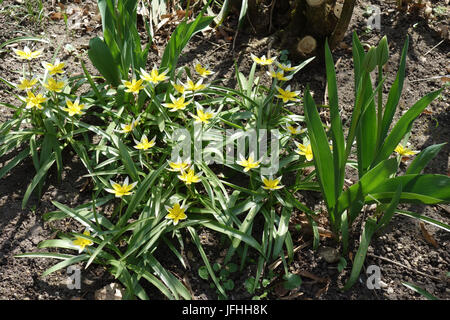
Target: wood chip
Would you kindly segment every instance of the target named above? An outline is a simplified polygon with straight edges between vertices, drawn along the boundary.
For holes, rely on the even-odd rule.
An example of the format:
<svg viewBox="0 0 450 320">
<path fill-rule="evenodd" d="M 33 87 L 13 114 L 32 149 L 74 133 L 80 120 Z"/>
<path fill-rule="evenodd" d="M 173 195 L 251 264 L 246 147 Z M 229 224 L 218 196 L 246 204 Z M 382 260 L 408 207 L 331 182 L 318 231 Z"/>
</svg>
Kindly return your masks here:
<svg viewBox="0 0 450 320">
<path fill-rule="evenodd" d="M 433 237 L 428 231 L 425 227 L 425 224 L 422 222 L 420 222 L 420 226 L 422 234 L 424 238 L 428 243 L 432 245 L 436 248 L 440 247 L 439 246 L 437 242 Z"/>
</svg>

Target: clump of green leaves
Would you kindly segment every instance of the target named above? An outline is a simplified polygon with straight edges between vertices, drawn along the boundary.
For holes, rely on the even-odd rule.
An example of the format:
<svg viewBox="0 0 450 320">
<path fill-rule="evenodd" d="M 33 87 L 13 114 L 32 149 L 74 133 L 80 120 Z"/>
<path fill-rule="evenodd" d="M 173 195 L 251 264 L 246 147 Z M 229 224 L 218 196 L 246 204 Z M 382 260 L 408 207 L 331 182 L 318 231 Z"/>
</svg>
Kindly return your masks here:
<svg viewBox="0 0 450 320">
<path fill-rule="evenodd" d="M 438 90 L 427 95 L 414 104 L 394 124 L 393 120 L 401 95 L 405 74 L 408 38 L 403 46 L 399 70 L 387 98 L 387 103 L 383 105 L 383 66 L 387 63 L 389 54 L 386 36 L 382 39 L 378 45 L 365 52 L 355 33 L 353 39 L 353 57 L 355 72 L 355 103 L 347 136 L 345 140 L 338 100 L 338 89 L 332 56 L 327 44 L 325 50 L 331 127 L 326 131 L 320 119 L 316 105 L 307 88 L 304 95 L 305 116 L 314 156 L 314 162 L 322 193 L 328 209 L 330 223 L 336 238 L 342 243 L 344 255 L 348 253 L 349 230 L 352 224 L 360 214 L 364 205 L 370 203 L 380 205 L 387 204 L 380 219 L 370 215 L 366 220 L 350 278 L 345 286 L 345 290 L 351 287 L 359 275 L 371 238 L 375 232 L 387 224 L 396 213 L 417 217 L 417 215 L 396 209 L 399 203 L 421 202 L 427 204 L 443 203 L 450 201 L 450 179 L 445 175 L 421 174 L 422 170 L 443 145 L 431 146 L 420 153 L 409 166 L 403 176 L 398 174 L 399 165 L 403 158 L 416 153 L 403 146 L 413 125 L 414 121 L 429 104 L 439 95 L 442 90 Z M 356 144 L 356 158 L 359 181 L 344 190 L 344 180 L 354 141 Z M 375 89 L 371 79 L 371 72 L 375 69 L 379 70 Z M 440 224 L 443 229 L 450 231 L 449 226 Z M 330 138 L 332 142 L 332 149 L 327 145 Z M 395 150 L 397 157 L 389 157 Z"/>
</svg>

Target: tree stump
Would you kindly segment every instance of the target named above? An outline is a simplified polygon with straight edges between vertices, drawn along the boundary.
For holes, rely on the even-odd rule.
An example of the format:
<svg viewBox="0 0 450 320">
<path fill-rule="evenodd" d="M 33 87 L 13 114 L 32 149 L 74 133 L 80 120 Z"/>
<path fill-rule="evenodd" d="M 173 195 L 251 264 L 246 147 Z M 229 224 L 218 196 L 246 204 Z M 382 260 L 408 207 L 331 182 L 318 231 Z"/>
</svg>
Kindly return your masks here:
<svg viewBox="0 0 450 320">
<path fill-rule="evenodd" d="M 276 36 L 280 41 L 279 46 L 283 49 L 288 49 L 293 58 L 303 59 L 323 52 L 323 45 L 327 37 L 330 44 L 331 49 L 335 48 L 341 42 L 346 31 L 351 18 L 356 0 L 295 0 L 291 1 L 263 0 L 248 0 L 248 18 L 250 26 L 250 31 L 255 32 L 260 35 L 267 35 L 276 31 Z"/>
</svg>

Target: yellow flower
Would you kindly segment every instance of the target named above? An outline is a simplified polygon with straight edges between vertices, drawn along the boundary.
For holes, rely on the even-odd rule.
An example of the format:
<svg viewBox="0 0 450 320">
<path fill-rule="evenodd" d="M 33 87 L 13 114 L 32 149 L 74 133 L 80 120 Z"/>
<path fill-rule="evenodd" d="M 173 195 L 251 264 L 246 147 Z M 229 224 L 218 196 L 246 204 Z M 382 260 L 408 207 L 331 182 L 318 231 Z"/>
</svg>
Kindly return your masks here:
<svg viewBox="0 0 450 320">
<path fill-rule="evenodd" d="M 206 88 L 206 85 L 202 84 L 203 80 L 203 78 L 199 80 L 195 83 L 192 80 L 188 78 L 187 83 L 185 87 L 185 88 L 187 91 L 191 91 L 193 92 L 201 90 Z"/>
<path fill-rule="evenodd" d="M 134 147 L 135 148 L 141 150 L 146 150 L 153 147 L 155 144 L 156 135 L 152 140 L 149 141 L 145 134 L 142 137 L 140 142 L 139 142 L 135 140 L 136 144 Z"/>
<path fill-rule="evenodd" d="M 250 170 L 254 168 L 258 168 L 260 166 L 260 162 L 262 161 L 254 161 L 254 159 L 253 154 L 250 154 L 248 158 L 249 159 L 245 159 L 241 153 L 240 158 L 241 160 L 236 163 L 244 167 L 244 172 L 248 172 Z"/>
<path fill-rule="evenodd" d="M 17 86 L 18 89 L 21 90 L 28 90 L 32 88 L 37 82 L 39 80 L 35 79 L 32 79 L 30 80 L 23 78 L 19 84 Z"/>
<path fill-rule="evenodd" d="M 200 178 L 201 174 L 199 175 L 195 175 L 194 169 L 190 168 L 187 173 L 183 170 L 181 170 L 181 175 L 178 175 L 178 178 L 186 183 L 186 185 L 190 185 L 192 183 L 196 183 L 200 181 Z"/>
<path fill-rule="evenodd" d="M 172 82 L 171 83 L 175 90 L 181 94 L 184 94 L 185 92 L 185 88 L 183 83 L 181 83 L 181 81 L 177 79 L 176 83 Z"/>
<path fill-rule="evenodd" d="M 275 179 L 268 179 L 264 177 L 262 177 L 262 180 L 264 184 L 263 188 L 267 190 L 275 190 L 280 189 L 284 187 L 283 185 L 278 185 L 281 180 L 282 177 L 280 176 L 279 178 Z"/>
<path fill-rule="evenodd" d="M 277 58 L 271 58 L 267 59 L 264 54 L 261 58 L 259 58 L 253 54 L 251 54 L 251 56 L 252 60 L 258 64 L 265 66 L 266 65 L 270 65 L 274 63 L 276 59 Z"/>
<path fill-rule="evenodd" d="M 32 51 L 26 46 L 25 45 L 24 50 L 13 49 L 15 53 L 20 59 L 31 60 L 39 57 L 40 56 L 41 56 L 43 50 L 41 49 L 36 51 Z"/>
<path fill-rule="evenodd" d="M 85 113 L 81 110 L 86 106 L 83 104 L 79 104 L 79 98 L 77 98 L 75 102 L 69 101 L 71 100 L 66 100 L 66 102 L 67 108 L 62 108 L 62 110 L 68 112 L 69 116 L 80 115 L 84 114 Z"/>
<path fill-rule="evenodd" d="M 167 169 L 170 171 L 181 172 L 181 173 L 187 169 L 190 165 L 190 161 L 182 161 L 181 158 L 178 158 L 176 162 L 168 161 L 170 168 Z"/>
<path fill-rule="evenodd" d="M 63 68 L 65 67 L 65 63 L 59 61 L 61 60 L 57 59 L 56 60 L 54 64 L 43 62 L 42 64 L 48 71 L 50 75 L 61 74 L 63 74 L 64 73 Z"/>
<path fill-rule="evenodd" d="M 174 112 L 179 110 L 183 110 L 187 107 L 186 106 L 190 104 L 192 100 L 185 102 L 185 98 L 184 95 L 177 99 L 171 95 L 170 94 L 170 98 L 172 102 L 173 103 L 163 103 L 162 105 L 165 107 L 170 108 L 169 112 Z"/>
<path fill-rule="evenodd" d="M 416 154 L 420 151 L 415 151 L 408 149 L 410 148 L 405 147 L 401 144 L 398 144 L 394 151 L 398 154 L 403 157 L 408 157 Z"/>
<path fill-rule="evenodd" d="M 47 82 L 47 83 L 44 84 L 44 87 L 50 91 L 59 92 L 61 92 L 65 85 L 66 84 L 62 81 L 59 82 L 53 79 L 54 78 L 49 78 Z"/>
<path fill-rule="evenodd" d="M 306 132 L 307 128 L 301 129 L 301 126 L 299 125 L 296 127 L 292 126 L 294 125 L 286 124 L 285 129 L 289 132 L 294 135 L 300 134 Z"/>
<path fill-rule="evenodd" d="M 133 78 L 131 82 L 129 81 L 122 80 L 122 82 L 126 88 L 125 91 L 126 92 L 130 92 L 136 94 L 138 94 L 140 90 L 144 89 L 144 86 L 142 85 L 143 81 L 142 79 L 138 80 L 134 79 Z"/>
<path fill-rule="evenodd" d="M 29 109 L 33 108 L 42 109 L 44 108 L 41 106 L 41 103 L 45 102 L 47 100 L 40 92 L 38 95 L 34 95 L 33 92 L 29 91 L 27 91 L 27 97 L 25 100 L 26 104 L 26 108 Z"/>
<path fill-rule="evenodd" d="M 115 194 L 116 197 L 121 197 L 125 195 L 129 195 L 133 192 L 130 191 L 136 186 L 137 182 L 135 182 L 131 184 L 128 183 L 129 181 L 128 177 L 126 177 L 122 185 L 111 180 L 110 179 L 110 183 L 113 189 L 105 188 L 105 191 Z"/>
<path fill-rule="evenodd" d="M 123 133 L 128 133 L 130 132 L 138 125 L 139 121 L 139 116 L 137 120 L 134 120 L 134 117 L 131 122 L 127 124 L 120 124 L 120 125 L 122 129 L 118 131 L 120 132 Z"/>
<path fill-rule="evenodd" d="M 146 80 L 144 81 L 150 82 L 154 84 L 158 84 L 158 83 L 163 81 L 167 79 L 168 77 L 165 75 L 168 73 L 169 69 L 161 73 L 160 74 L 158 70 L 155 66 L 150 73 L 150 74 L 147 72 L 142 68 L 140 69 L 141 75 L 141 79 Z"/>
<path fill-rule="evenodd" d="M 274 78 L 280 81 L 287 81 L 291 79 L 292 79 L 292 75 L 290 76 L 284 76 L 284 71 L 276 71 L 276 72 L 272 69 L 267 72 L 268 76 L 269 75 L 273 78 Z"/>
<path fill-rule="evenodd" d="M 290 63 L 286 64 L 287 65 L 277 62 L 276 63 L 277 67 L 284 71 L 285 72 L 293 71 L 296 67 L 291 67 L 291 64 Z"/>
<path fill-rule="evenodd" d="M 294 141 L 298 149 L 298 150 L 294 151 L 300 155 L 304 155 L 305 156 L 307 161 L 311 161 L 313 158 L 312 148 L 310 143 L 309 143 L 306 145 L 304 145 L 295 141 Z"/>
<path fill-rule="evenodd" d="M 197 73 L 202 77 L 206 77 L 214 73 L 214 72 L 203 67 L 202 67 L 200 63 L 197 63 L 194 68 Z"/>
<path fill-rule="evenodd" d="M 75 236 L 76 238 L 76 239 L 72 241 L 72 244 L 79 247 L 79 253 L 80 253 L 84 250 L 86 246 L 91 246 L 93 243 L 94 242 L 90 240 L 79 236 Z M 87 230 L 86 229 L 83 233 L 83 235 L 88 236 L 90 236 L 90 232 Z"/>
<path fill-rule="evenodd" d="M 214 117 L 214 114 L 215 113 L 211 112 L 211 108 L 209 108 L 205 110 L 203 108 L 200 104 L 197 104 L 197 115 L 192 115 L 192 116 L 195 120 L 196 118 L 195 123 L 203 123 L 208 124 L 210 119 Z"/>
<path fill-rule="evenodd" d="M 168 206 L 165 207 L 168 212 L 169 212 L 166 216 L 165 218 L 167 219 L 171 219 L 172 220 L 174 225 L 177 225 L 180 220 L 184 220 L 188 217 L 187 216 L 185 213 L 186 208 L 183 204 L 181 207 L 179 203 L 177 203 L 171 208 Z"/>
<path fill-rule="evenodd" d="M 295 102 L 299 101 L 299 98 L 297 98 L 300 93 L 300 91 L 290 91 L 291 88 L 289 84 L 285 90 L 277 86 L 276 87 L 276 88 L 279 93 L 280 94 L 275 96 L 283 100 L 283 103 L 285 103 L 289 101 L 293 101 Z"/>
</svg>

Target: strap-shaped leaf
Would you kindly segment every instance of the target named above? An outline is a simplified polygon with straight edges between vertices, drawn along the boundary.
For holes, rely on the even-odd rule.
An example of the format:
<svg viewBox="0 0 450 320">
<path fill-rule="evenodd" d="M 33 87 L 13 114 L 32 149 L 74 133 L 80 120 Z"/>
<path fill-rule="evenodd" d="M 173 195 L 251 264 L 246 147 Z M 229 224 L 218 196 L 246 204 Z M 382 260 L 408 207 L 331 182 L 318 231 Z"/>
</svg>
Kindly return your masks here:
<svg viewBox="0 0 450 320">
<path fill-rule="evenodd" d="M 402 192 L 400 202 L 433 204 L 450 202 L 450 177 L 444 175 L 432 174 L 412 174 L 408 175 L 400 176 L 394 178 L 388 179 L 382 184 L 371 190 L 370 196 L 367 200 L 371 199 L 384 200 L 391 199 L 399 185 L 402 184 Z"/>
<path fill-rule="evenodd" d="M 114 86 L 118 86 L 120 83 L 120 78 L 119 71 L 109 48 L 104 41 L 98 37 L 92 38 L 89 43 L 89 47 L 88 54 L 90 59 L 92 63 L 102 75 L 103 75 L 107 82 L 111 83 Z"/>
<path fill-rule="evenodd" d="M 382 145 L 381 144 L 384 140 L 391 125 L 397 106 L 399 102 L 403 86 L 405 75 L 406 62 L 407 50 L 408 52 L 409 37 L 407 36 L 405 43 L 403 47 L 401 56 L 399 69 L 395 80 L 389 92 L 387 101 L 384 110 L 382 122 L 381 131 L 378 138 L 378 145 Z"/>
<path fill-rule="evenodd" d="M 324 129 L 315 103 L 307 87 L 304 94 L 304 104 L 306 120 L 311 145 L 313 154 L 313 158 L 320 184 L 330 215 L 332 226 L 335 222 L 335 218 L 333 215 L 333 209 L 336 202 L 335 177 L 333 159 L 326 133 Z"/>
<path fill-rule="evenodd" d="M 395 173 L 398 167 L 397 160 L 393 158 L 384 161 L 369 171 L 356 183 L 349 188 L 339 197 L 337 205 L 337 211 L 339 215 L 345 210 L 351 206 L 355 202 L 359 202 L 363 204 L 364 198 L 367 194 L 371 193 L 372 195 L 374 189 L 379 186 L 384 184 L 387 179 L 391 174 Z"/>
<path fill-rule="evenodd" d="M 384 141 L 380 150 L 372 165 L 372 167 L 377 164 L 384 159 L 388 158 L 389 156 L 394 150 L 401 141 L 407 132 L 411 130 L 412 123 L 433 100 L 441 93 L 442 89 L 429 93 L 413 105 L 399 120 L 394 127 L 391 132 L 388 136 Z"/>
<path fill-rule="evenodd" d="M 327 41 L 325 44 L 325 55 L 328 91 L 329 103 L 330 109 L 331 135 L 333 146 L 333 158 L 335 178 L 335 193 L 337 197 L 342 189 L 344 181 L 345 153 L 345 140 L 340 115 L 337 86 L 336 76 L 333 58 Z"/>
<path fill-rule="evenodd" d="M 446 143 L 441 143 L 443 144 L 438 144 L 432 145 L 428 147 L 418 154 L 411 163 L 407 169 L 405 174 L 419 174 L 423 170 L 430 160 L 434 158 L 441 149 Z"/>
<path fill-rule="evenodd" d="M 342 290 L 348 290 L 356 282 L 358 278 L 365 259 L 369 244 L 374 233 L 377 227 L 376 219 L 370 216 L 366 221 L 365 226 L 363 232 L 361 236 L 361 241 L 354 259 L 354 261 L 351 273 L 349 279 Z"/>
</svg>

